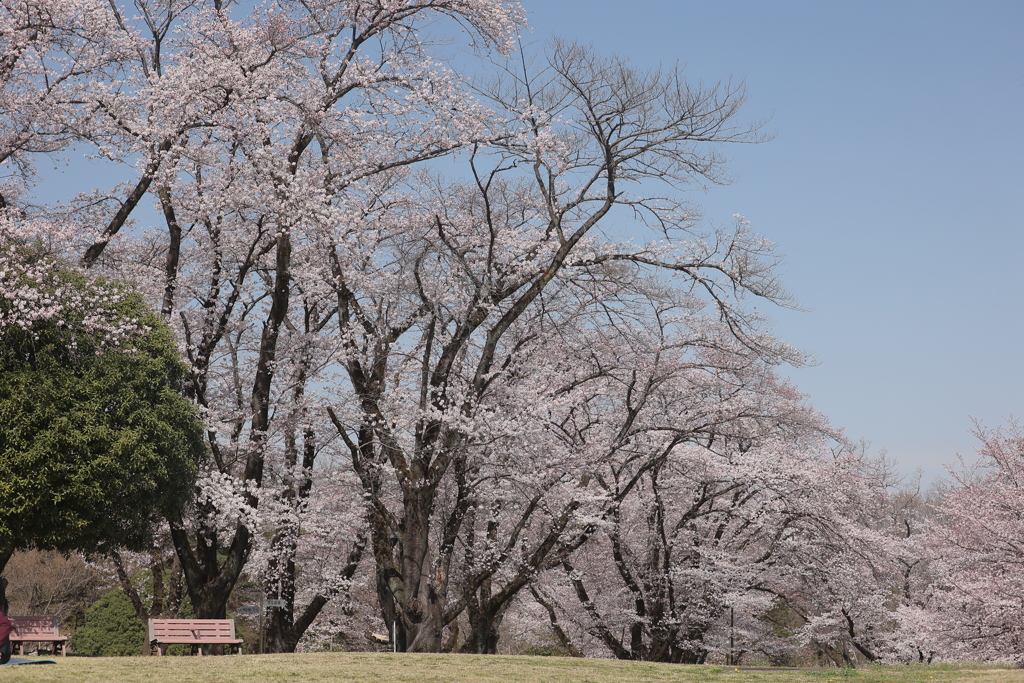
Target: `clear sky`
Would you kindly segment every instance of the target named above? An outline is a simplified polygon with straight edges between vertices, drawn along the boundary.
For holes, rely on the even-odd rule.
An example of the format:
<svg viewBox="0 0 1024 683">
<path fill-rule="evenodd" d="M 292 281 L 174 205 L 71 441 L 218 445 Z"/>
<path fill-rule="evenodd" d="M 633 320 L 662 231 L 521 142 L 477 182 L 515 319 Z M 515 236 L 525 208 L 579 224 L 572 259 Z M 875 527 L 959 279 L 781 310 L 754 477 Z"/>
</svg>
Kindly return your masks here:
<svg viewBox="0 0 1024 683">
<path fill-rule="evenodd" d="M 1011 414 L 1024 418 L 1024 234 L 1021 205 L 1024 194 L 1024 1 L 862 0 L 834 1 L 524 0 L 534 29 L 529 39 L 540 43 L 553 34 L 587 43 L 647 65 L 681 61 L 693 80 L 742 79 L 747 83 L 749 120 L 770 116 L 774 141 L 730 150 L 737 182 L 694 197 L 712 220 L 724 222 L 740 212 L 785 253 L 784 281 L 807 312 L 773 311 L 778 336 L 816 356 L 817 366 L 788 372 L 812 403 L 852 438 L 870 440 L 874 450 L 886 449 L 906 473 L 921 467 L 927 480 L 939 476 L 958 451 L 973 458 L 972 416 L 994 427 Z"/>
</svg>

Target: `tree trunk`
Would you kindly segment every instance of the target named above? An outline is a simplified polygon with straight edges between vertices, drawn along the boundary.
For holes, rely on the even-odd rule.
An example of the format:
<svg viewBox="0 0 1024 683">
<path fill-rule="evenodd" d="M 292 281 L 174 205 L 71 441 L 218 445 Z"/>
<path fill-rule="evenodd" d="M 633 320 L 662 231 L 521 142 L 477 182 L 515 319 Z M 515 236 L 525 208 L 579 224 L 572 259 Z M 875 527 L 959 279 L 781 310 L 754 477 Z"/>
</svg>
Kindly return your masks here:
<svg viewBox="0 0 1024 683">
<path fill-rule="evenodd" d="M 6 589 L 8 585 L 8 580 L 1 575 L 0 576 L 0 610 L 5 614 L 7 614 L 9 607 L 6 595 Z M 6 555 L 0 555 L 0 568 L 5 565 L 10 557 L 11 553 L 7 553 Z"/>
<path fill-rule="evenodd" d="M 269 652 L 294 652 L 300 640 L 327 603 L 334 597 L 334 593 L 316 595 L 300 613 L 296 615 L 294 603 L 294 588 L 286 598 L 284 592 L 280 596 L 288 601 L 287 607 L 271 613 L 267 627 L 266 637 Z M 351 579 L 359 565 L 367 542 L 366 533 L 360 533 L 356 539 L 341 575 L 343 579 Z M 294 565 L 287 576 L 294 578 Z"/>
<path fill-rule="evenodd" d="M 444 597 L 434 585 L 432 573 L 432 554 L 430 550 L 430 523 L 433 505 L 433 490 L 428 486 L 410 485 L 406 492 L 401 549 L 401 562 L 403 594 L 398 603 L 405 632 L 406 652 L 440 652 L 442 647 Z"/>
<path fill-rule="evenodd" d="M 489 609 L 475 609 L 471 606 L 467 608 L 467 614 L 469 618 L 470 631 L 460 651 L 469 654 L 497 654 L 497 645 L 499 638 L 499 631 L 506 609 L 500 609 L 496 611 Z"/>
<path fill-rule="evenodd" d="M 552 630 L 558 640 L 570 657 L 583 657 L 582 653 L 572 642 L 559 623 L 556 612 L 553 605 L 548 601 L 531 585 L 530 590 L 536 601 L 547 611 Z"/>
<path fill-rule="evenodd" d="M 221 547 L 216 532 L 206 533 L 201 529 L 197 532 L 194 550 L 181 519 L 169 520 L 173 542 L 178 555 L 195 610 L 195 617 L 203 619 L 226 619 L 226 604 L 241 574 L 252 548 L 251 532 L 243 523 L 237 524 L 228 548 Z M 252 412 L 249 447 L 242 480 L 262 487 L 264 468 L 264 448 L 270 424 L 270 396 L 275 374 L 279 334 L 290 302 L 290 261 L 292 246 L 289 233 L 283 229 L 276 237 L 276 260 L 270 310 L 264 323 L 250 401 Z M 246 496 L 246 503 L 255 509 L 258 503 L 256 496 L 249 492 Z"/>
<path fill-rule="evenodd" d="M 195 619 L 225 619 L 227 602 L 241 573 L 251 548 L 251 533 L 242 523 L 237 526 L 230 545 L 226 548 L 222 547 L 215 533 L 209 534 L 199 530 L 194 545 L 181 520 L 170 520 L 172 540 L 179 559 L 186 582 L 186 587 L 194 609 Z"/>
<path fill-rule="evenodd" d="M 389 635 L 391 647 L 399 652 L 406 652 L 407 646 L 406 628 L 399 617 L 398 606 L 391 585 L 394 579 L 389 572 L 382 570 L 382 565 L 378 561 L 376 575 L 377 592 L 380 607 Z"/>
</svg>

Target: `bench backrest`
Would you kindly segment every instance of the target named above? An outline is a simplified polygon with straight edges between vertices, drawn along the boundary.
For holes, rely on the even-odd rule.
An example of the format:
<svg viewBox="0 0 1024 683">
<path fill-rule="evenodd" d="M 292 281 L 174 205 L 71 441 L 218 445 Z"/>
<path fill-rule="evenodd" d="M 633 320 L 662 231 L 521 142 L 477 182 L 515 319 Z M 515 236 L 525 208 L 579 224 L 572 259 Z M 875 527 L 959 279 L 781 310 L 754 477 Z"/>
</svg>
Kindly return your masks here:
<svg viewBox="0 0 1024 683">
<path fill-rule="evenodd" d="M 153 641 L 165 638 L 193 638 L 199 641 L 210 639 L 235 639 L 235 625 L 232 619 L 219 620 L 193 619 L 149 619 L 149 640 Z"/>
<path fill-rule="evenodd" d="M 29 640 L 34 636 L 43 637 L 59 637 L 58 620 L 56 616 L 19 616 L 17 617 L 9 617 L 13 627 L 13 634 L 19 638 Z"/>
</svg>

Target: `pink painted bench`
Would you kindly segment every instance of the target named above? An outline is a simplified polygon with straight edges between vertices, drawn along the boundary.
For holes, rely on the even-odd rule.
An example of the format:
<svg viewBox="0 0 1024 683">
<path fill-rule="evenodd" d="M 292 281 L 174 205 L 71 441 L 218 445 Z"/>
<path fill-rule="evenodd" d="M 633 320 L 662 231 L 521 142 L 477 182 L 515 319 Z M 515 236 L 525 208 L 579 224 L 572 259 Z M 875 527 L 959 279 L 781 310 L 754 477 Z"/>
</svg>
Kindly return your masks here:
<svg viewBox="0 0 1024 683">
<path fill-rule="evenodd" d="M 65 655 L 65 645 L 68 638 L 60 635 L 57 616 L 22 616 L 16 617 L 12 616 L 8 618 L 12 622 L 13 629 L 9 637 L 12 645 L 12 651 L 16 654 L 24 654 L 25 643 L 49 643 L 54 655 L 59 650 L 61 655 Z"/>
<path fill-rule="evenodd" d="M 230 653 L 232 647 L 238 653 L 243 640 L 236 638 L 234 621 L 230 619 L 219 620 L 185 619 L 148 619 L 148 644 L 160 655 L 164 655 L 169 644 L 184 644 L 191 645 L 194 652 L 198 650 L 198 654 L 204 654 L 203 647 L 211 645 L 225 645 Z"/>
</svg>

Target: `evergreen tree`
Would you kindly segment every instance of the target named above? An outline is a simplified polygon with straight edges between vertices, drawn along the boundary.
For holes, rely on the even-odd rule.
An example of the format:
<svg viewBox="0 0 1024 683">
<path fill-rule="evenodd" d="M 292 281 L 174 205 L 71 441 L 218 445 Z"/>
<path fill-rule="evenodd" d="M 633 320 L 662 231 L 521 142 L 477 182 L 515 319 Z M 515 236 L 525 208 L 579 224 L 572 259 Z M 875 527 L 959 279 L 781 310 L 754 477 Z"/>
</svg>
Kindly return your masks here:
<svg viewBox="0 0 1024 683">
<path fill-rule="evenodd" d="M 116 589 L 109 592 L 87 609 L 84 626 L 75 631 L 72 638 L 72 647 L 76 653 L 89 656 L 128 656 L 141 654 L 145 642 L 146 628 L 136 614 L 129 598 L 123 591 Z"/>
</svg>

